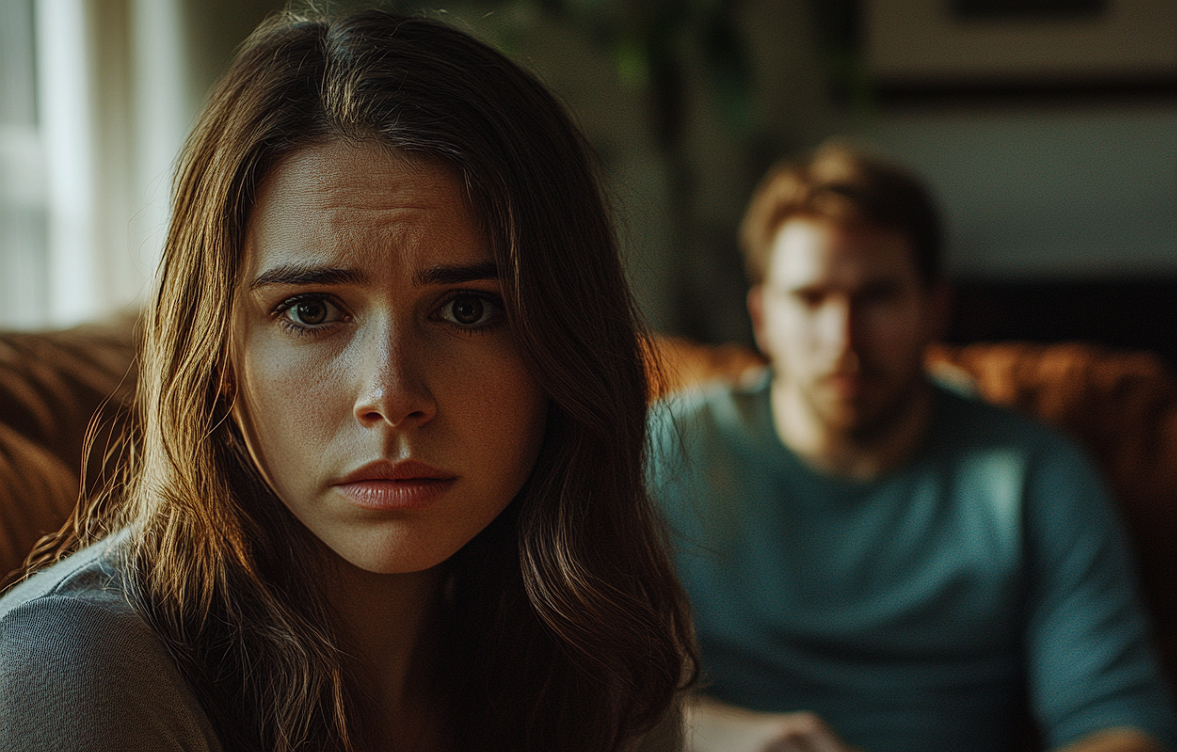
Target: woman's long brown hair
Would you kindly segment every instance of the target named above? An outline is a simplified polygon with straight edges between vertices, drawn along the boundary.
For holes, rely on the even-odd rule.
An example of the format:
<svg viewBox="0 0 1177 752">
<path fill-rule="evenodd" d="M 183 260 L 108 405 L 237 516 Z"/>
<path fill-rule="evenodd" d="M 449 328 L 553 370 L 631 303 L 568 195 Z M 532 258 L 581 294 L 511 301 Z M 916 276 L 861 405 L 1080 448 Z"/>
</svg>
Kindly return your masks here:
<svg viewBox="0 0 1177 752">
<path fill-rule="evenodd" d="M 585 143 L 557 101 L 535 78 L 480 42 L 437 22 L 366 11 L 337 19 L 282 14 L 251 35 L 216 88 L 181 157 L 157 296 L 146 320 L 138 400 L 139 434 L 105 492 L 32 562 L 42 563 L 119 527 L 129 527 L 128 560 L 132 600 L 159 633 L 200 697 L 228 750 L 355 749 L 369 744 L 320 585 L 322 566 L 306 531 L 258 477 L 228 416 L 232 377 L 227 355 L 232 296 L 240 272 L 245 231 L 260 183 L 280 160 L 301 148 L 335 139 L 376 142 L 408 155 L 443 161 L 457 170 L 496 255 L 509 320 L 530 370 L 551 400 L 545 441 L 531 478 L 505 512 L 447 563 L 448 674 L 459 702 L 460 748 L 596 752 L 620 749 L 661 717 L 694 669 L 689 613 L 662 547 L 659 528 L 643 486 L 647 384 L 638 318 L 625 282 L 614 233 Z"/>
</svg>

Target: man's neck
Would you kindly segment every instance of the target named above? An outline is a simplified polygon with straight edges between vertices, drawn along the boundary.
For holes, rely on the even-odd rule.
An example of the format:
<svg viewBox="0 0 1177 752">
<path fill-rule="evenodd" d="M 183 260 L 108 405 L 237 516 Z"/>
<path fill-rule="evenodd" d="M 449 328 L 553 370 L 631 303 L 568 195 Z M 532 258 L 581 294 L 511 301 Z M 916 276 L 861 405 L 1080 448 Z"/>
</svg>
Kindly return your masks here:
<svg viewBox="0 0 1177 752">
<path fill-rule="evenodd" d="M 921 378 L 895 414 L 877 429 L 862 435 L 828 426 L 816 415 L 797 390 L 786 383 L 773 382 L 771 390 L 772 416 L 777 433 L 782 443 L 815 469 L 825 474 L 866 481 L 873 480 L 907 462 L 922 445 L 931 420 L 934 396 L 930 385 Z"/>
</svg>

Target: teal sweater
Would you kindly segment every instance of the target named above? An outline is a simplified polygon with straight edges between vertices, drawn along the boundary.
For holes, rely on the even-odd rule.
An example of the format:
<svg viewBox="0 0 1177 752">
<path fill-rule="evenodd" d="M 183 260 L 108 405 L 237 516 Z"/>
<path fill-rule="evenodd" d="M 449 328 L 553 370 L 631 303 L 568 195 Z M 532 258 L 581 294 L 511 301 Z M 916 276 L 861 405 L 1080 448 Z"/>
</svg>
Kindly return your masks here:
<svg viewBox="0 0 1177 752">
<path fill-rule="evenodd" d="M 695 608 L 707 692 L 720 700 L 760 711 L 814 710 L 848 740 L 873 752 L 1008 750 L 1028 706 L 1053 747 L 1095 730 L 1118 725 L 1137 726 L 1174 745 L 1174 721 L 1137 594 L 1123 535 L 1097 473 L 1071 444 L 1049 430 L 994 407 L 936 389 L 935 416 L 926 443 L 906 467 L 866 484 L 816 473 L 781 443 L 772 424 L 767 378 L 751 390 L 715 389 L 662 404 L 652 413 L 652 488 L 673 529 L 678 570 Z"/>
</svg>

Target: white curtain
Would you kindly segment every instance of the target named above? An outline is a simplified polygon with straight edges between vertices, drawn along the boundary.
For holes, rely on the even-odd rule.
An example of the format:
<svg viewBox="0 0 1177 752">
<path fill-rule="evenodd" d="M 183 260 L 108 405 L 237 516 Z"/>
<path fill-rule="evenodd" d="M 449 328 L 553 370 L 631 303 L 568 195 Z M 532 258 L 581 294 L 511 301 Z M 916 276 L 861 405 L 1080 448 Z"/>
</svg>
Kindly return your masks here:
<svg viewBox="0 0 1177 752">
<path fill-rule="evenodd" d="M 0 0 L 0 85 L 0 236 L 0 322 L 15 325 L 33 325 L 44 319 L 47 287 L 44 258 L 46 243 L 46 186 L 43 149 L 36 116 L 35 54 L 33 40 L 33 0 Z"/>
<path fill-rule="evenodd" d="M 22 87 L 34 87 L 35 117 L 10 113 L 0 124 L 0 204 L 0 325 L 4 328 L 60 327 L 98 318 L 141 303 L 149 293 L 165 230 L 172 163 L 186 133 L 195 107 L 185 66 L 179 0 L 0 0 L 6 19 L 16 19 L 21 29 L 0 33 L 6 84 L 0 96 L 7 103 L 16 102 Z"/>
</svg>

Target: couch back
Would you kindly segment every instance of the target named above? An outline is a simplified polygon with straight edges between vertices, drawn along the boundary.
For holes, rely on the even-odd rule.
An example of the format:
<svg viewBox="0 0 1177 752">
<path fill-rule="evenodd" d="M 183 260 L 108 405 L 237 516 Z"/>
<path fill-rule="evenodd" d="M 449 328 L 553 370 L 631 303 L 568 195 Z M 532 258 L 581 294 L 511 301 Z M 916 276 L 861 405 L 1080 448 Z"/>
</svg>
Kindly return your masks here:
<svg viewBox="0 0 1177 752">
<path fill-rule="evenodd" d="M 1046 345 L 1006 343 L 931 348 L 927 367 L 948 378 L 966 381 L 986 400 L 1011 407 L 1060 428 L 1082 443 L 1105 472 L 1137 549 L 1142 590 L 1155 619 L 1161 653 L 1169 676 L 1177 688 L 1177 577 L 1173 540 L 1177 535 L 1177 380 L 1160 359 L 1148 353 L 1116 351 L 1079 343 Z M 135 353 L 134 319 L 125 317 L 111 323 L 45 333 L 0 333 L 0 578 L 17 567 L 41 535 L 57 530 L 68 519 L 79 493 L 87 431 L 93 415 L 105 427 L 96 434 L 103 438 L 124 416 L 133 392 Z M 663 337 L 654 344 L 662 372 L 653 384 L 658 395 L 714 379 L 734 381 L 756 377 L 765 364 L 757 353 L 741 346 L 706 346 Z M 87 481 L 93 485 L 103 468 L 104 439 L 92 447 Z"/>
</svg>

